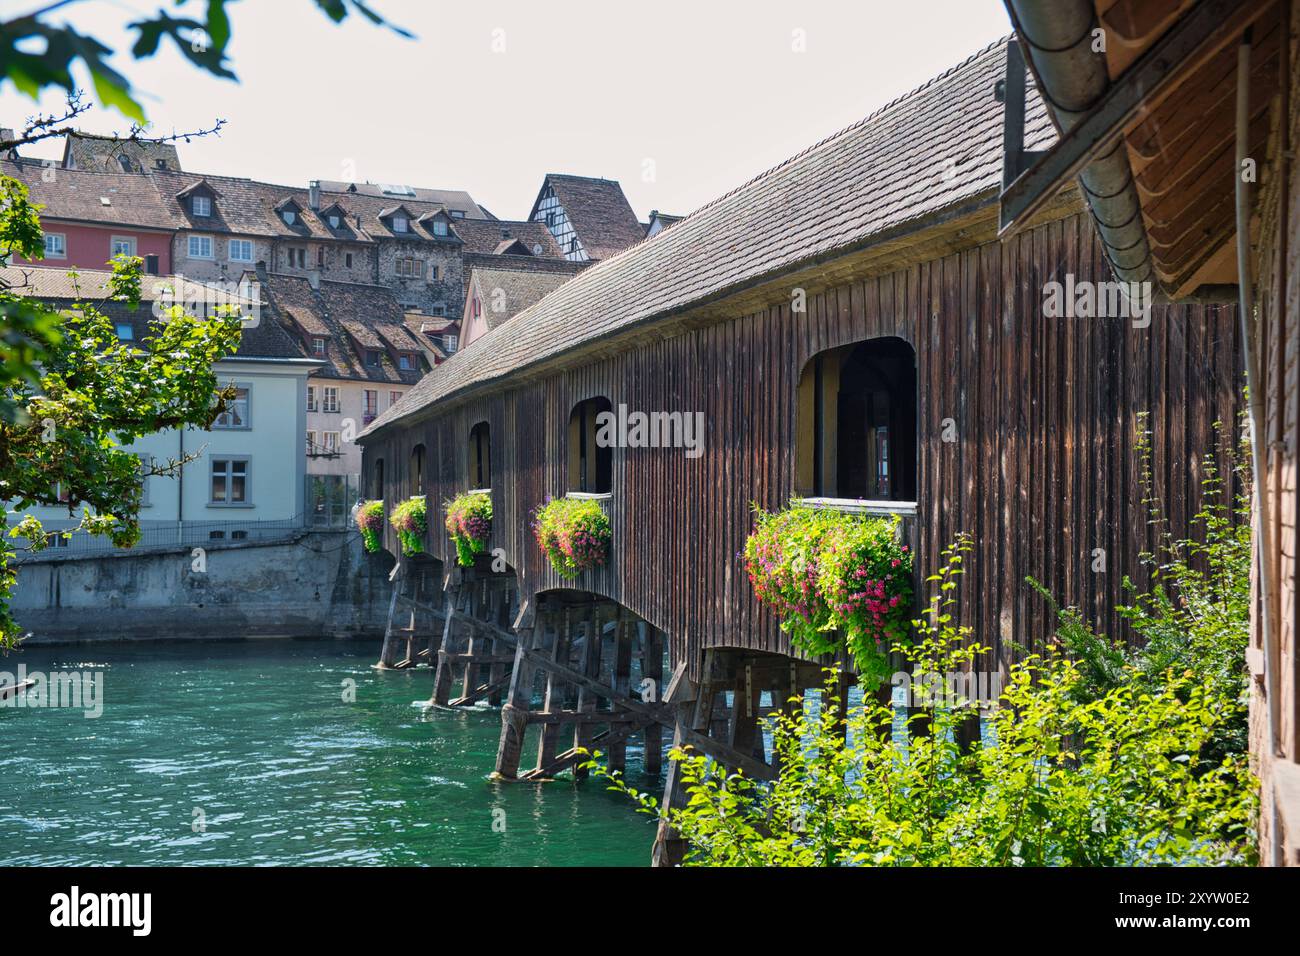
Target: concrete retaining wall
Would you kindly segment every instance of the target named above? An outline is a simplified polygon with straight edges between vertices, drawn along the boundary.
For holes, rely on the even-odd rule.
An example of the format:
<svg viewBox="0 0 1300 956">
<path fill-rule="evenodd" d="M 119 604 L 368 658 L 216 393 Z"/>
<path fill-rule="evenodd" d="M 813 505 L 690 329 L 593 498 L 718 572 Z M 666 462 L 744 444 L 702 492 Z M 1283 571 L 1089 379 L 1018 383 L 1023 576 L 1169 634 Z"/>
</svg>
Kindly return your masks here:
<svg viewBox="0 0 1300 956">
<path fill-rule="evenodd" d="M 213 543 L 199 556 L 189 547 L 82 557 L 44 552 L 20 564 L 12 611 L 31 643 L 130 640 L 289 637 L 382 637 L 391 589 L 387 577 L 394 561 L 389 554 L 366 555 L 356 532 L 303 530 L 276 541 Z"/>
</svg>

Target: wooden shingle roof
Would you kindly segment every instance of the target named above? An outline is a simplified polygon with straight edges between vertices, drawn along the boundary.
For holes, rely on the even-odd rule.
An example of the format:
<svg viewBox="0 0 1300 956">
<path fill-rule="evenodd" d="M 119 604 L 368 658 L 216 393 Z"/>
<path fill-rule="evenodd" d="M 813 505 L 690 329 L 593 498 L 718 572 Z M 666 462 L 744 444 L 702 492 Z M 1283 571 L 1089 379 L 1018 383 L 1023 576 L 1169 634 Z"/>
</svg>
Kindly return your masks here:
<svg viewBox="0 0 1300 956">
<path fill-rule="evenodd" d="M 1005 39 L 901 98 L 700 209 L 658 235 L 593 266 L 425 376 L 397 412 L 386 412 L 362 434 L 368 434 L 470 390 L 505 386 L 518 371 L 560 358 L 585 344 L 640 325 L 666 320 L 687 309 L 837 254 L 868 245 L 877 234 L 922 227 L 929 216 L 961 204 L 995 202 L 1002 174 L 1002 108 L 993 95 L 995 83 L 1005 75 Z M 1050 142 L 1053 133 L 1040 99 L 1031 93 L 1027 102 L 1026 147 L 1036 148 Z"/>
</svg>

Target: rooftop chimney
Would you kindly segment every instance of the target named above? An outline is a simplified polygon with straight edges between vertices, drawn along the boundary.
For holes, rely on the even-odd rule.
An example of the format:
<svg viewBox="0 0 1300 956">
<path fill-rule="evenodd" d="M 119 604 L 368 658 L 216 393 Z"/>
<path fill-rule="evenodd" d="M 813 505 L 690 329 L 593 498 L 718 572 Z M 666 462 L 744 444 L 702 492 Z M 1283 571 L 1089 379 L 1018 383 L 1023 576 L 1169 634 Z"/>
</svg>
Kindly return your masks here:
<svg viewBox="0 0 1300 956">
<path fill-rule="evenodd" d="M 312 180 L 309 184 L 309 205 L 312 211 L 319 211 L 320 207 L 321 195 L 320 180 Z"/>
</svg>

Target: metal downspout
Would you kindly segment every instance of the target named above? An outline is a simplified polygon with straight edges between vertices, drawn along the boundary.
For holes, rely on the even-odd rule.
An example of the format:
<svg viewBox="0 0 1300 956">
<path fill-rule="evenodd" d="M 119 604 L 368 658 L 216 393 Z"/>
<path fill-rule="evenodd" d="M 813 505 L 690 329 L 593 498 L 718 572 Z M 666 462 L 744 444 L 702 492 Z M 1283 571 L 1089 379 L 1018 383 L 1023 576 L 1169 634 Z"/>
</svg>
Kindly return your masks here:
<svg viewBox="0 0 1300 956">
<path fill-rule="evenodd" d="M 1069 130 L 1104 95 L 1110 84 L 1104 55 L 1093 51 L 1095 21 L 1090 0 L 1007 0 L 1019 37 L 1025 42 L 1040 82 L 1041 93 L 1061 130 Z M 1108 259 L 1117 278 L 1132 283 L 1154 281 L 1155 276 L 1140 205 L 1123 138 L 1118 136 L 1110 149 L 1087 165 L 1078 177 Z"/>
</svg>

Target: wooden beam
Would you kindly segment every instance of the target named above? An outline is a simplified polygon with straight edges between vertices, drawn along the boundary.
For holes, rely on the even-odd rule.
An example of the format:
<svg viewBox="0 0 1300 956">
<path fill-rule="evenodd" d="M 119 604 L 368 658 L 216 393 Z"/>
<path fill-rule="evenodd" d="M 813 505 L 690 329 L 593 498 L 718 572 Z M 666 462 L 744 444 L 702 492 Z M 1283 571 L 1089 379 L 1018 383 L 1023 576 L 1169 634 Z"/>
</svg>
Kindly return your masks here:
<svg viewBox="0 0 1300 956">
<path fill-rule="evenodd" d="M 545 766 L 541 766 L 523 775 L 520 779 L 532 781 L 551 777 L 588 755 L 576 747 L 557 756 Z M 653 723 L 649 719 L 642 717 L 629 723 L 625 726 L 595 735 L 590 742 L 592 747 L 603 744 L 609 746 L 622 742 L 643 728 L 646 723 Z"/>
<path fill-rule="evenodd" d="M 448 706 L 455 707 L 461 707 L 470 705 L 486 697 L 495 690 L 499 689 L 509 682 L 509 675 L 494 680 L 490 680 L 474 689 L 469 693 L 450 701 Z"/>
<path fill-rule="evenodd" d="M 682 741 L 729 767 L 736 767 L 755 779 L 770 780 L 774 776 L 772 768 L 749 755 L 740 753 L 723 743 L 693 729 L 682 728 Z M 619 697 L 614 689 L 571 668 L 548 660 L 532 651 L 526 651 L 540 668 L 577 686 L 613 700 Z M 674 719 L 663 705 L 649 705 L 629 696 L 618 701 L 619 706 L 635 713 L 642 714 L 669 728 L 674 728 Z"/>
</svg>

